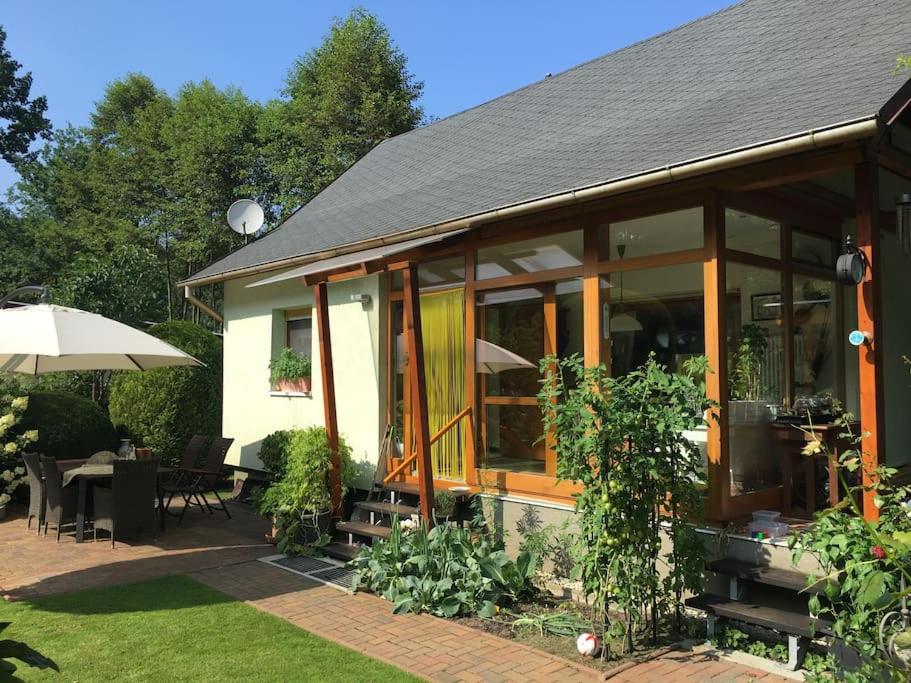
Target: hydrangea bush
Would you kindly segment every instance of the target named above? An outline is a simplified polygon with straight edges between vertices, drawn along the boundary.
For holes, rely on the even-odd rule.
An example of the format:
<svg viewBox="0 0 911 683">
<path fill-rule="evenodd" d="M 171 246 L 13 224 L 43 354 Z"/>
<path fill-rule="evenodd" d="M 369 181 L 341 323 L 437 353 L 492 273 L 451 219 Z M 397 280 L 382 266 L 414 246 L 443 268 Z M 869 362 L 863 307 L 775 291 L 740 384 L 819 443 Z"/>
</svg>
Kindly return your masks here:
<svg viewBox="0 0 911 683">
<path fill-rule="evenodd" d="M 21 454 L 30 445 L 38 441 L 38 430 L 30 430 L 22 431 L 16 429 L 20 422 L 28 406 L 28 397 L 23 396 L 14 398 L 6 397 L 0 398 L 0 443 L 0 507 L 5 506 L 11 499 L 12 494 L 19 486 L 27 481 L 25 468 L 21 463 Z"/>
</svg>

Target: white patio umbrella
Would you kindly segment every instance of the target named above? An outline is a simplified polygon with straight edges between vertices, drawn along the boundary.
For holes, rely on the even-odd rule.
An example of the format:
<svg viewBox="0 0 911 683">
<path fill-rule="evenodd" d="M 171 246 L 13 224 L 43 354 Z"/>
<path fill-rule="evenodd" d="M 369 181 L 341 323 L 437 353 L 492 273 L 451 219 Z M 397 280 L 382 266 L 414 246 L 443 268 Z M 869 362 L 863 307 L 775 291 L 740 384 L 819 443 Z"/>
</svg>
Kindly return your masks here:
<svg viewBox="0 0 911 683">
<path fill-rule="evenodd" d="M 506 370 L 524 368 L 535 368 L 536 364 L 504 348 L 481 339 L 476 339 L 476 362 L 477 372 L 483 374 L 495 374 Z"/>
<path fill-rule="evenodd" d="M 36 375 L 41 373 L 76 370 L 145 370 L 157 367 L 203 365 L 200 361 L 158 338 L 103 316 L 78 309 L 43 303 L 0 310 L 0 370 Z"/>
</svg>

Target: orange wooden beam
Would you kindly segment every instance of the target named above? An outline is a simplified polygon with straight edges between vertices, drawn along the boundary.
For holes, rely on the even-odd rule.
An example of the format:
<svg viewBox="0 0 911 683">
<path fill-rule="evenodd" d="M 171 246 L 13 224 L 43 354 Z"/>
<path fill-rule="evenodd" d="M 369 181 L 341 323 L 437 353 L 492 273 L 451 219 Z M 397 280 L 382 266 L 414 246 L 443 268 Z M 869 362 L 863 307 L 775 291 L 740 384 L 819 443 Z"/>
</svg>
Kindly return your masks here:
<svg viewBox="0 0 911 683">
<path fill-rule="evenodd" d="M 857 289 L 858 329 L 872 335 L 870 343 L 859 348 L 860 421 L 862 430 L 869 435 L 862 443 L 863 476 L 862 483 L 866 487 L 875 483 L 870 471 L 884 463 L 884 417 L 882 341 L 883 337 L 881 281 L 882 271 L 879 259 L 881 253 L 878 166 L 871 161 L 855 165 L 855 182 L 857 245 L 866 256 L 869 266 L 864 279 Z M 874 503 L 874 492 L 865 490 L 863 498 L 864 516 L 869 520 L 877 520 L 880 514 Z"/>
<path fill-rule="evenodd" d="M 403 270 L 404 298 L 404 330 L 408 350 L 412 392 L 412 417 L 417 456 L 421 515 L 428 526 L 433 526 L 434 491 L 426 389 L 425 380 L 423 348 L 417 266 L 412 263 Z"/>
<path fill-rule="evenodd" d="M 316 309 L 318 329 L 325 425 L 330 453 L 330 463 L 329 472 L 331 505 L 334 518 L 341 519 L 342 507 L 341 461 L 339 451 L 339 437 L 336 407 L 335 390 L 329 317 L 327 287 L 325 281 L 314 286 L 314 305 Z"/>
</svg>

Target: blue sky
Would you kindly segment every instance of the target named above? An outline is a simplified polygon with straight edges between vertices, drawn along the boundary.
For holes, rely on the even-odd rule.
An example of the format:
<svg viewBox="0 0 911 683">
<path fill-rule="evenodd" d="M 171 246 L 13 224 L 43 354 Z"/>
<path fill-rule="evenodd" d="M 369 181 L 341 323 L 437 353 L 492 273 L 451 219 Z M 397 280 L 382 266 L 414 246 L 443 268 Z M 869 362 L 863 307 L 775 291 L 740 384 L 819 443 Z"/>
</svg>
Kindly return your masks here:
<svg viewBox="0 0 911 683">
<path fill-rule="evenodd" d="M 381 19 L 409 60 L 410 71 L 426 83 L 422 103 L 427 113 L 439 117 L 455 113 L 539 79 L 732 4 L 733 0 L 621 0 L 541 2 L 452 1 L 397 2 L 263 1 L 256 3 L 221 0 L 131 2 L 120 0 L 13 2 L 6 0 L 0 19 L 7 31 L 7 48 L 34 76 L 33 93 L 48 96 L 50 117 L 55 126 L 84 124 L 107 84 L 131 71 L 143 72 L 172 94 L 182 83 L 208 78 L 220 87 L 235 85 L 252 98 L 264 101 L 276 95 L 293 60 L 318 44 L 333 19 L 361 3 Z M 16 181 L 14 172 L 0 162 L 0 192 Z"/>
</svg>

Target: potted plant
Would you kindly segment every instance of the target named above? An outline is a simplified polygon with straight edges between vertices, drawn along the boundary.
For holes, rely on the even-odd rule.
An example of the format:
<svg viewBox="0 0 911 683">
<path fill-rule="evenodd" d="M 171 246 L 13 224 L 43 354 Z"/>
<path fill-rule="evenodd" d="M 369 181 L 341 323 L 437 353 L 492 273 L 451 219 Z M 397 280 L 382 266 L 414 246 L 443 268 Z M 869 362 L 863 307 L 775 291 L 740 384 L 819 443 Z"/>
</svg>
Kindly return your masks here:
<svg viewBox="0 0 911 683">
<path fill-rule="evenodd" d="M 730 419 L 732 423 L 758 422 L 767 421 L 763 413 L 767 401 L 763 400 L 761 378 L 763 359 L 768 346 L 768 334 L 765 329 L 755 324 L 745 324 L 741 330 L 740 341 L 731 359 L 729 401 Z"/>
<path fill-rule="evenodd" d="M 288 450 L 285 471 L 281 479 L 271 484 L 257 501 L 257 508 L 262 514 L 274 515 L 279 537 L 279 549 L 286 548 L 292 544 L 311 545 L 319 543 L 328 531 L 331 519 L 329 479 L 329 466 L 331 458 L 325 429 L 321 427 L 312 427 L 307 429 L 291 431 L 287 443 Z M 350 449 L 340 437 L 339 448 L 342 465 L 343 496 L 353 474 Z"/>
<path fill-rule="evenodd" d="M 306 393 L 310 391 L 310 385 L 312 365 L 310 359 L 286 347 L 281 352 L 277 358 L 273 358 L 269 364 L 271 382 L 279 391 Z"/>
<path fill-rule="evenodd" d="M 443 490 L 435 492 L 434 499 L 433 517 L 436 524 L 447 523 L 454 513 L 456 504 L 456 498 L 452 493 L 446 490 Z"/>
</svg>

